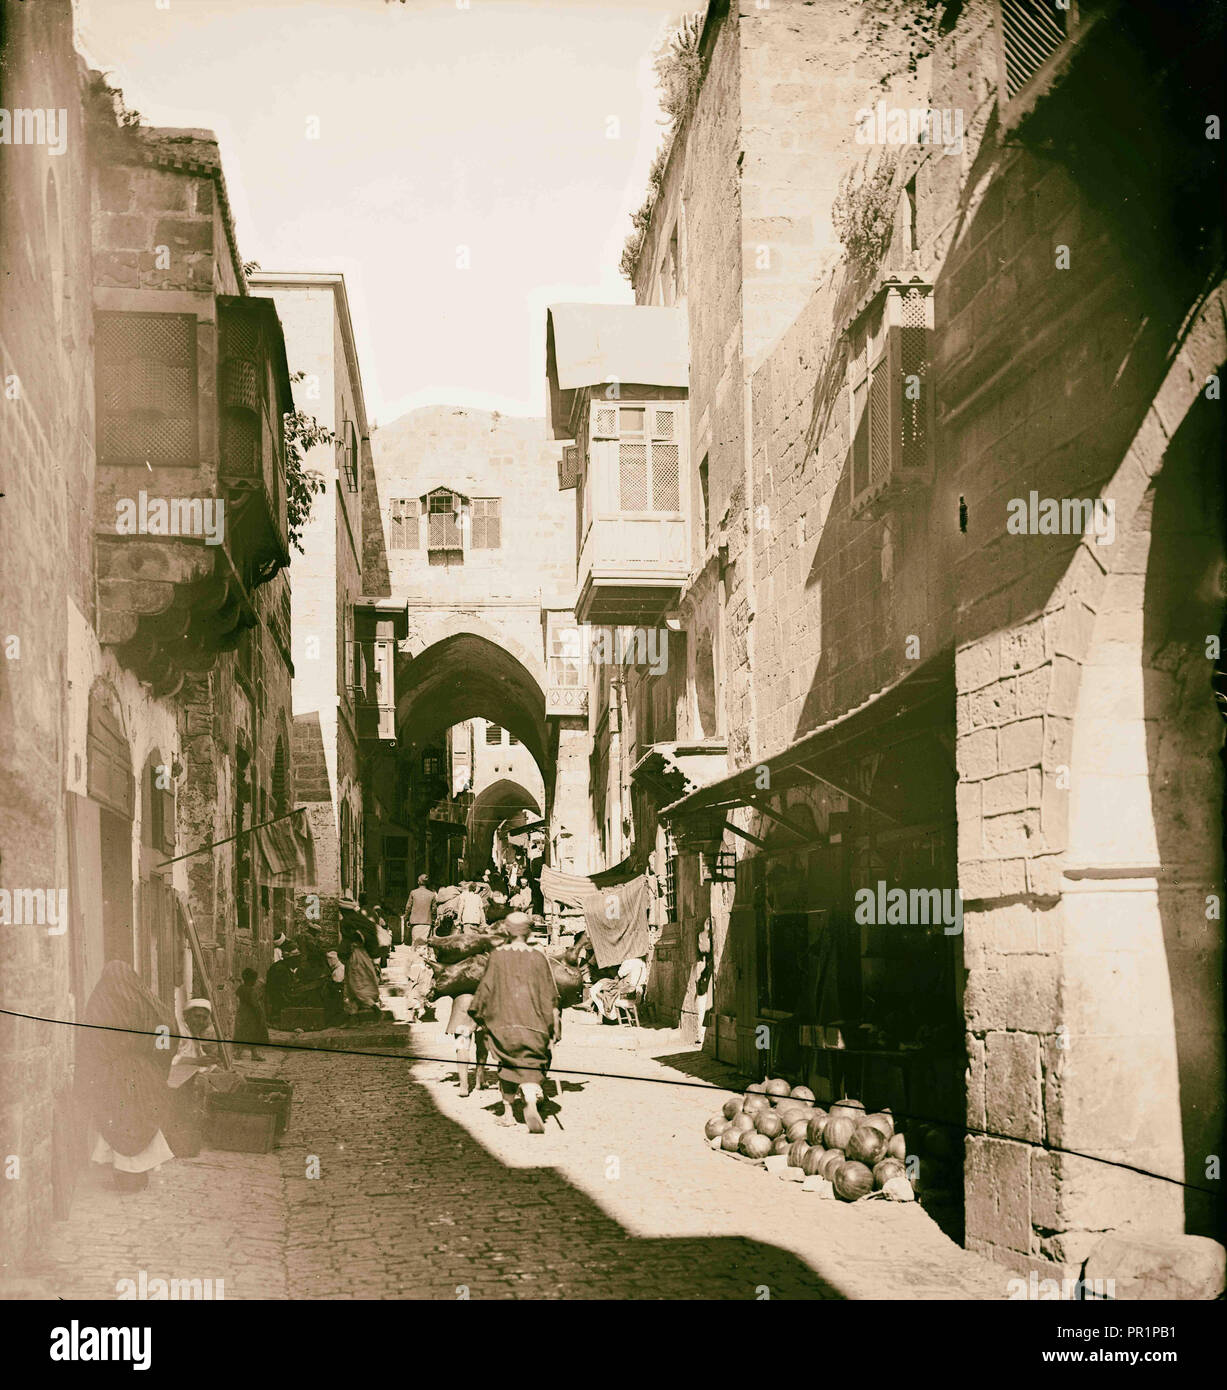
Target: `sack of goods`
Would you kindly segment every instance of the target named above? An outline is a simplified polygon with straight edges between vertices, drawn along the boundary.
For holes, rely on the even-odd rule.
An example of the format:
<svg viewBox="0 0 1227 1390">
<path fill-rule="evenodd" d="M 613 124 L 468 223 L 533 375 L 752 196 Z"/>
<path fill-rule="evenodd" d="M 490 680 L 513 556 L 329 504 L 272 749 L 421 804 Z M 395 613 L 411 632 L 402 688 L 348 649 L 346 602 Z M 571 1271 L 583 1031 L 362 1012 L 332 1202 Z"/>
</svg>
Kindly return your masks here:
<svg viewBox="0 0 1227 1390">
<path fill-rule="evenodd" d="M 431 998 L 450 997 L 475 992 L 484 975 L 488 959 L 488 950 L 484 950 L 456 962 L 436 968 Z M 559 958 L 551 956 L 546 952 L 559 994 L 559 1007 L 564 1009 L 578 1003 L 582 994 L 582 973 Z M 494 945 L 500 944 L 496 939 Z"/>
<path fill-rule="evenodd" d="M 509 939 L 505 933 L 464 932 L 453 936 L 430 936 L 425 943 L 434 953 L 437 960 L 444 965 L 456 964 L 473 956 L 493 950 L 495 946 L 503 944 Z"/>
<path fill-rule="evenodd" d="M 862 1102 L 846 1097 L 826 1109 L 818 1105 L 811 1089 L 776 1078 L 751 1085 L 743 1096 L 729 1096 L 719 1113 L 707 1120 L 704 1131 L 711 1147 L 757 1161 L 773 1155 L 786 1156 L 788 1167 L 800 1169 L 805 1176 L 819 1176 L 830 1181 L 838 1198 L 850 1202 L 877 1195 L 897 1201 L 915 1201 L 914 1185 L 908 1178 L 905 1134 L 896 1132 L 890 1110 L 868 1113 Z"/>
</svg>

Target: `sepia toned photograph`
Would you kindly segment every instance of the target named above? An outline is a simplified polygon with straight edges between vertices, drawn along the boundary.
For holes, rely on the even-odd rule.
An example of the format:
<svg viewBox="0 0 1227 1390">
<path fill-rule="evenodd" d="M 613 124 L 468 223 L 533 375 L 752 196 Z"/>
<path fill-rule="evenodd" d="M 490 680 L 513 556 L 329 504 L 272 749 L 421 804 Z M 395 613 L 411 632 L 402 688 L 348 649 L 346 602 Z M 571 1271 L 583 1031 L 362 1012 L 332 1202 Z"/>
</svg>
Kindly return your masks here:
<svg viewBox="0 0 1227 1390">
<path fill-rule="evenodd" d="M 974 1320 L 989 1358 L 1138 1366 L 1199 1361 L 1224 1294 L 1224 856 L 1227 803 L 1227 470 L 1224 443 L 1224 0 L 622 0 L 0 0 L 0 1302 L 11 1339 L 39 1369 L 76 1361 L 163 1372 L 194 1361 L 206 1328 L 256 1368 L 320 1374 L 318 1302 L 451 1302 L 435 1335 L 465 1338 L 470 1302 L 863 1303 L 804 1334 L 878 1346 L 883 1312 L 905 1317 L 880 1366 Z"/>
</svg>

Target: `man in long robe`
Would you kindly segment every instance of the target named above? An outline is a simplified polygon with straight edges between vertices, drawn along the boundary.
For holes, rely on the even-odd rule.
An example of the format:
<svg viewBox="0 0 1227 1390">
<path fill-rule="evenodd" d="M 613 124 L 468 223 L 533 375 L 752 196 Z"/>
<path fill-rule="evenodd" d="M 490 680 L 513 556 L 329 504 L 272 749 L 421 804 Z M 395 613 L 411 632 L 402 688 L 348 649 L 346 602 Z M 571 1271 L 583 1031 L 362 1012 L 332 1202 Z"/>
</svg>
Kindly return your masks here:
<svg viewBox="0 0 1227 1390">
<path fill-rule="evenodd" d="M 539 1109 L 543 1094 L 543 1083 L 550 1064 L 552 1043 L 561 1036 L 560 998 L 549 961 L 541 948 L 527 944 L 533 921 L 526 913 L 510 914 L 501 925 L 513 940 L 490 953 L 489 962 L 469 1010 L 483 1030 L 490 1051 L 497 1059 L 504 1109 L 499 1124 L 514 1125 L 513 1105 L 518 1087 L 523 1096 L 526 1122 L 531 1133 L 543 1133 L 544 1125 Z"/>
</svg>

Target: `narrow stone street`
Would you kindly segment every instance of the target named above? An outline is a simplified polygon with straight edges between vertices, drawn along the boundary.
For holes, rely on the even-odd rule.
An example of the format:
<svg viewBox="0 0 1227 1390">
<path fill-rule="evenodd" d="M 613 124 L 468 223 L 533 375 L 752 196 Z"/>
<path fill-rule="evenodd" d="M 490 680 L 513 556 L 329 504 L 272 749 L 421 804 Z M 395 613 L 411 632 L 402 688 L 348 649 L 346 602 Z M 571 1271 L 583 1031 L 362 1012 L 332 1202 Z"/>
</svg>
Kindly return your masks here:
<svg viewBox="0 0 1227 1390">
<path fill-rule="evenodd" d="M 680 1055 L 669 1034 L 624 1030 L 602 1029 L 570 1015 L 556 1060 L 559 1104 L 541 1137 L 495 1125 L 495 1089 L 460 1098 L 452 1062 L 412 1058 L 445 1058 L 450 1050 L 433 1022 L 413 1026 L 410 1048 L 387 1056 L 283 1050 L 256 1070 L 294 1081 L 291 1125 L 279 1149 L 268 1155 L 202 1153 L 201 1158 L 166 1165 L 145 1193 L 122 1198 L 86 1179 L 69 1221 L 55 1228 L 45 1279 L 58 1297 L 114 1299 L 120 1278 L 224 1278 L 226 1299 L 395 1297 L 432 1299 L 567 1298 L 669 1299 L 1002 1298 L 1008 1273 L 955 1246 L 918 1205 L 825 1202 L 750 1165 L 709 1150 L 701 1126 L 723 1096 L 695 1077 L 716 1066 L 698 1054 Z M 354 1051 L 378 1046 L 354 1031 Z"/>
</svg>

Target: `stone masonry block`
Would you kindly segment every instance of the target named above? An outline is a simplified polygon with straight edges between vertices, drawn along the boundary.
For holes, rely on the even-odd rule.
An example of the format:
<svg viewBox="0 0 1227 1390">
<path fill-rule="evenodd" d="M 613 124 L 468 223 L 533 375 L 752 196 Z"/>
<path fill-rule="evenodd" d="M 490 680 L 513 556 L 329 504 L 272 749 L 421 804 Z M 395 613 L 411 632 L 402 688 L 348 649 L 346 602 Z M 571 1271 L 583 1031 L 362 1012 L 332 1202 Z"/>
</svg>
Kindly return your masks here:
<svg viewBox="0 0 1227 1390">
<path fill-rule="evenodd" d="M 1043 749 L 1044 721 L 1040 717 L 1020 720 L 1001 729 L 999 737 L 1000 745 L 999 767 L 1004 772 L 1027 768 L 1041 763 Z"/>
<path fill-rule="evenodd" d="M 970 781 L 980 780 L 991 776 L 998 771 L 998 732 L 992 729 L 984 729 L 957 740 L 956 754 L 960 778 Z"/>
<path fill-rule="evenodd" d="M 986 1127 L 995 1132 L 1022 1140 L 1041 1141 L 1043 1136 L 1039 1051 L 1039 1039 L 1030 1033 L 993 1032 L 986 1037 Z"/>
<path fill-rule="evenodd" d="M 1001 670 L 1003 675 L 1025 673 L 1041 665 L 1045 657 L 1044 632 L 1042 620 L 1038 618 L 1023 626 L 1001 634 Z"/>
<path fill-rule="evenodd" d="M 1001 671 L 999 640 L 995 637 L 956 650 L 956 686 L 959 691 L 968 692 L 975 690 L 997 679 Z"/>
<path fill-rule="evenodd" d="M 1029 1253 L 1031 1241 L 1030 1165 L 1029 1150 L 1025 1144 L 969 1135 L 965 1142 L 966 1235 L 969 1239 L 986 1240 L 1024 1254 Z"/>
<path fill-rule="evenodd" d="M 1225 1248 L 1213 1239 L 1192 1235 L 1175 1235 L 1166 1239 L 1150 1239 L 1113 1234 L 1101 1238 L 1090 1252 L 1085 1267 L 1085 1277 L 1089 1280 L 1114 1280 L 1116 1298 L 1122 1300 L 1213 1300 L 1221 1297 L 1224 1290 Z"/>
<path fill-rule="evenodd" d="M 1001 895 L 1001 865 L 992 861 L 974 860 L 959 863 L 959 886 L 964 902 L 991 899 Z"/>
</svg>

